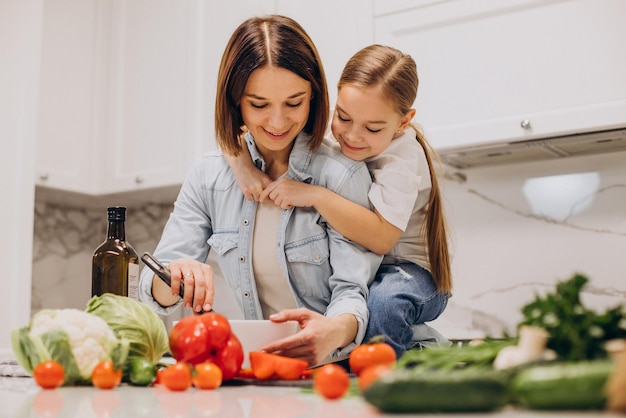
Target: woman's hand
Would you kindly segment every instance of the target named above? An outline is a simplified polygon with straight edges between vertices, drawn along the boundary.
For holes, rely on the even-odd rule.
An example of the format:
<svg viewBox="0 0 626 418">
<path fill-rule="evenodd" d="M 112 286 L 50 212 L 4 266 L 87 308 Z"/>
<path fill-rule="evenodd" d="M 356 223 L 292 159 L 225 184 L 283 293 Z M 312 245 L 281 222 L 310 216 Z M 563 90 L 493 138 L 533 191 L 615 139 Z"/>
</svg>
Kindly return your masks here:
<svg viewBox="0 0 626 418">
<path fill-rule="evenodd" d="M 274 322 L 297 321 L 301 329 L 298 333 L 265 346 L 261 350 L 267 352 L 304 360 L 311 366 L 319 365 L 333 350 L 345 346 L 355 339 L 357 328 L 357 321 L 353 315 L 347 314 L 332 318 L 328 317 L 304 308 L 283 310 L 269 317 Z"/>
<path fill-rule="evenodd" d="M 184 290 L 183 305 L 189 309 L 193 307 L 193 312 L 211 311 L 214 297 L 214 291 L 213 272 L 211 266 L 191 259 L 180 259 L 170 262 L 168 267 L 171 275 L 171 289 L 164 290 L 168 286 L 155 278 L 153 284 L 153 291 L 155 298 L 160 304 L 162 299 L 170 299 L 163 294 L 165 290 L 178 300 L 178 294 L 181 282 L 184 283 Z M 155 287 L 158 281 L 161 285 L 159 291 Z M 157 293 L 164 296 L 160 299 Z M 163 306 L 171 305 L 173 303 L 167 303 Z"/>
</svg>

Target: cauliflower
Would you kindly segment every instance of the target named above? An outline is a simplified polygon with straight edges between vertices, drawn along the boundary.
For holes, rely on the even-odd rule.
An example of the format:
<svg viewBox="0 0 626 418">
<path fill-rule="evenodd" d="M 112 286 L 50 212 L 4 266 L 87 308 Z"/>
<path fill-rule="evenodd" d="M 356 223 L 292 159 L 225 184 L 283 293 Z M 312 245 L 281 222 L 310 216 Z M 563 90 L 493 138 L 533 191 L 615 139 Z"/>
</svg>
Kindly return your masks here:
<svg viewBox="0 0 626 418">
<path fill-rule="evenodd" d="M 12 344 L 19 363 L 30 373 L 39 362 L 46 360 L 57 360 L 63 365 L 65 372 L 65 384 L 82 384 L 90 382 L 91 372 L 98 362 L 102 360 L 113 360 L 118 367 L 122 365 L 128 353 L 128 342 L 124 340 L 118 340 L 113 331 L 104 320 L 99 317 L 77 309 L 47 309 L 39 312 L 31 318 L 29 326 L 12 331 Z"/>
</svg>

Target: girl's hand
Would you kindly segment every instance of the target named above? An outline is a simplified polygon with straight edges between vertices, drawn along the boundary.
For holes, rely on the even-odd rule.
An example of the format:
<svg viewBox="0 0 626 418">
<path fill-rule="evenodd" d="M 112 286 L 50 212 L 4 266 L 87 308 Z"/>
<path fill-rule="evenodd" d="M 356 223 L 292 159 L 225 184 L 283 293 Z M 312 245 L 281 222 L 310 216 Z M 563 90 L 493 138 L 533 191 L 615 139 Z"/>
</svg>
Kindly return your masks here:
<svg viewBox="0 0 626 418">
<path fill-rule="evenodd" d="M 171 275 L 171 289 L 172 295 L 178 295 L 180 283 L 184 283 L 184 290 L 183 305 L 189 309 L 193 307 L 193 312 L 211 311 L 214 298 L 214 291 L 213 272 L 211 266 L 191 259 L 179 259 L 171 262 L 168 267 Z"/>
<path fill-rule="evenodd" d="M 258 200 L 261 193 L 272 180 L 264 173 L 257 168 L 253 163 L 247 147 L 245 147 L 240 155 L 235 156 L 224 154 L 225 159 L 233 171 L 237 185 L 247 199 L 251 201 Z"/>
<path fill-rule="evenodd" d="M 241 165 L 239 168 L 234 170 L 236 182 L 238 186 L 248 200 L 261 200 L 260 196 L 267 185 L 271 184 L 271 179 L 264 173 L 252 165 Z"/>
<path fill-rule="evenodd" d="M 318 197 L 321 192 L 322 187 L 308 184 L 301 182 L 285 178 L 280 178 L 265 187 L 258 200 L 263 201 L 269 198 L 271 200 L 282 209 L 289 209 L 292 207 L 314 207 Z"/>
<path fill-rule="evenodd" d="M 265 346 L 261 350 L 267 352 L 304 360 L 308 362 L 310 366 L 318 365 L 334 350 L 345 345 L 354 339 L 356 332 L 356 320 L 353 315 L 346 314 L 335 318 L 330 318 L 305 308 L 287 309 L 270 316 L 270 320 L 277 322 L 283 322 L 291 320 L 297 321 L 301 329 L 298 333 Z"/>
</svg>

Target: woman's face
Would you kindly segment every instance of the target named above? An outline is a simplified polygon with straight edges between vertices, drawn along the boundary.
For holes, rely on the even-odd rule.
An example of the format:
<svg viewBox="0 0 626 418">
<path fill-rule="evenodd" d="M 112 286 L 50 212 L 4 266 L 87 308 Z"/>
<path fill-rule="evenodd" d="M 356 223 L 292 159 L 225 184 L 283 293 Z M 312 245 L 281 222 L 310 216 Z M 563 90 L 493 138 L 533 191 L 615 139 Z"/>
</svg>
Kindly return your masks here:
<svg viewBox="0 0 626 418">
<path fill-rule="evenodd" d="M 363 88 L 350 85 L 343 85 L 339 90 L 331 127 L 333 135 L 340 145 L 343 154 L 354 160 L 361 161 L 380 153 L 388 147 L 395 136 L 402 132 L 406 118 L 399 114 L 378 88 L 373 87 Z"/>
<path fill-rule="evenodd" d="M 241 112 L 244 123 L 253 136 L 258 149 L 265 157 L 268 152 L 276 152 L 285 151 L 289 153 L 294 139 L 306 125 L 309 115 L 312 92 L 311 84 L 291 71 L 278 67 L 267 65 L 253 71 L 246 84 L 240 104 Z"/>
</svg>

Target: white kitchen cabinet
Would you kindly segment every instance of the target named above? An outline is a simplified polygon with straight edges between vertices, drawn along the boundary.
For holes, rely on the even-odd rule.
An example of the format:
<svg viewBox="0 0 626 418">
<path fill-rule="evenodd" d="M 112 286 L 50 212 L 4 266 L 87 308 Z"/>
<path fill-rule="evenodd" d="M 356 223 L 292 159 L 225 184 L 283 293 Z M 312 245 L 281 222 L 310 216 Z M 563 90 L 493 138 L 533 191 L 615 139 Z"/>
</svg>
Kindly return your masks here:
<svg viewBox="0 0 626 418">
<path fill-rule="evenodd" d="M 39 53 L 41 46 L 41 22 L 44 0 L 5 0 L 0 3 L 0 60 L 1 64 L 0 93 L 0 150 L 3 160 L 0 170 L 0 187 L 3 197 L 3 202 L 0 208 L 0 228 L 2 235 L 0 246 L 0 263 L 3 272 L 0 277 L 3 299 L 0 309 L 0 364 L 7 360 L 16 360 L 11 343 L 11 331 L 26 326 L 30 318 L 31 304 L 34 202 L 34 178 L 35 164 L 32 156 L 36 148 Z M 3 416 L 6 412 L 8 401 L 1 401 Z"/>
<path fill-rule="evenodd" d="M 313 38 L 325 63 L 331 97 L 335 97 L 335 85 L 341 69 L 351 54 L 372 40 L 372 0 L 343 2 L 340 9 L 330 0 L 310 4 L 304 1 L 240 0 L 233 2 L 208 2 L 200 0 L 83 0 L 56 0 L 45 3 L 40 83 L 41 89 L 37 162 L 37 185 L 92 195 L 102 195 L 181 184 L 190 163 L 202 152 L 215 148 L 213 118 L 218 65 L 225 45 L 235 27 L 248 17 L 276 13 L 288 15 L 299 21 Z"/>
<path fill-rule="evenodd" d="M 45 1 L 40 85 L 41 89 L 38 144 L 38 185 L 96 195 L 164 186 L 181 183 L 201 137 L 204 133 L 198 127 L 202 118 L 201 97 L 205 92 L 198 88 L 202 75 L 198 70 L 202 51 L 197 47 L 200 42 L 197 14 L 200 2 L 194 1 L 149 0 L 117 1 L 86 0 L 78 2 L 71 0 Z M 206 141 L 202 149 L 209 149 L 211 144 Z"/>
<path fill-rule="evenodd" d="M 440 149 L 538 138 L 622 127 L 626 126 L 626 28 L 623 22 L 626 11 L 626 2 L 619 0 L 467 0 L 437 1 L 375 0 L 375 41 L 396 47 L 412 55 L 417 63 L 420 83 L 416 105 L 417 113 L 416 120 L 423 126 L 433 145 Z"/>
</svg>

